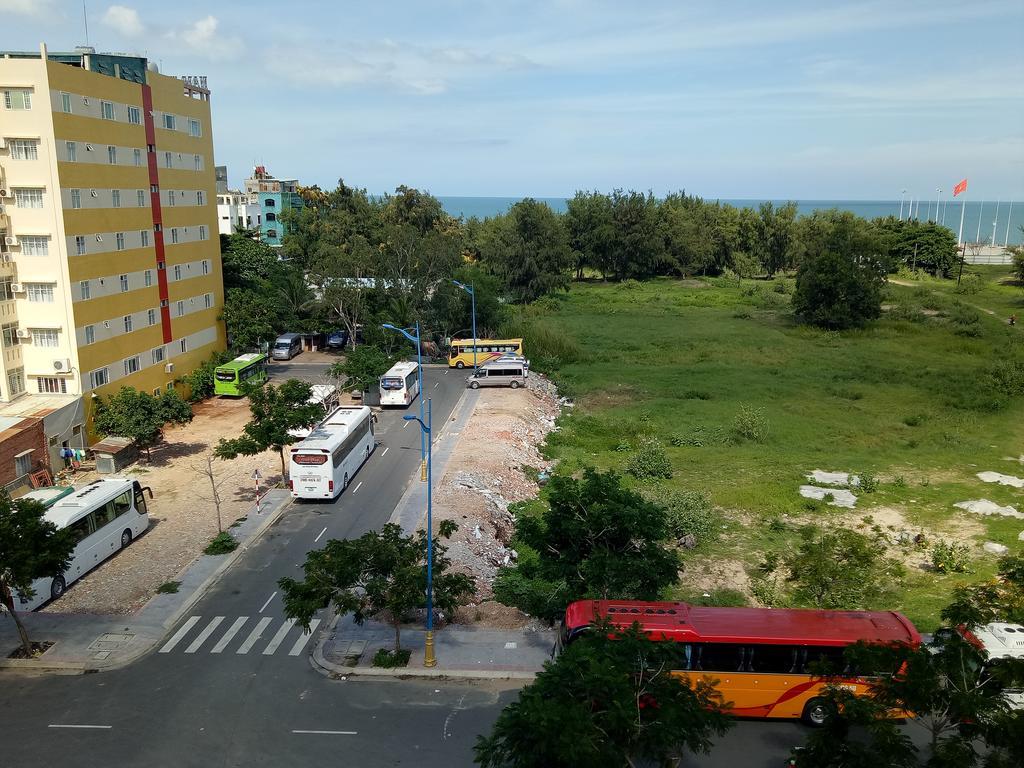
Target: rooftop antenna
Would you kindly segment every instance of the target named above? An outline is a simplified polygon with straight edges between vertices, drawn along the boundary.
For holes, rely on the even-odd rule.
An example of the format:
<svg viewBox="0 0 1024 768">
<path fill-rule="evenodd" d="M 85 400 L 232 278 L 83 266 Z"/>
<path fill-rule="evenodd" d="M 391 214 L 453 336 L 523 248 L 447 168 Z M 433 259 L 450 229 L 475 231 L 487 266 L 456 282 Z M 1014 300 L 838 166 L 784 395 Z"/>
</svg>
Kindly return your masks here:
<svg viewBox="0 0 1024 768">
<path fill-rule="evenodd" d="M 83 0 L 82 7 L 83 5 L 83 14 L 85 30 L 86 45 L 89 46 L 90 44 L 89 38 L 88 21 L 86 2 L 86 0 Z"/>
</svg>

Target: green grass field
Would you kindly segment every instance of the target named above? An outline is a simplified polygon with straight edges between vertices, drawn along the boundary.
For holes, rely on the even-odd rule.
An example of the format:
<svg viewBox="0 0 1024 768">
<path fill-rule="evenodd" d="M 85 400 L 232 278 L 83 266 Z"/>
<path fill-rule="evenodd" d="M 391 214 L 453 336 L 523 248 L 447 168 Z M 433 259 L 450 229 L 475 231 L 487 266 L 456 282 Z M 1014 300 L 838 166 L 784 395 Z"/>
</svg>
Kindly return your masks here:
<svg viewBox="0 0 1024 768">
<path fill-rule="evenodd" d="M 954 297 L 947 284 L 888 288 L 885 317 L 866 330 L 835 333 L 799 326 L 788 311 L 791 282 L 664 281 L 574 285 L 567 296 L 542 300 L 530 308 L 533 324 L 561 338 L 576 339 L 581 359 L 559 367 L 554 377 L 577 405 L 564 414 L 546 449 L 565 474 L 587 465 L 623 470 L 632 452 L 645 440 L 657 439 L 672 458 L 675 473 L 665 486 L 703 490 L 722 511 L 722 535 L 692 552 L 678 594 L 687 598 L 708 590 L 720 600 L 736 600 L 744 585 L 708 582 L 717 564 L 729 561 L 733 573 L 751 572 L 767 551 L 791 547 L 800 523 L 813 520 L 854 525 L 870 514 L 890 536 L 905 527 L 935 537 L 970 541 L 974 556 L 970 574 L 941 575 L 921 566 L 921 554 L 909 557 L 908 572 L 898 605 L 876 606 L 903 610 L 924 629 L 933 627 L 954 583 L 991 576 L 996 560 L 980 550 L 985 540 L 1016 546 L 1024 520 L 982 518 L 955 510 L 953 502 L 983 498 L 1024 509 L 1024 494 L 1014 488 L 980 482 L 974 474 L 987 469 L 1024 477 L 1024 466 L 1015 458 L 1024 454 L 1024 399 L 1005 397 L 991 371 L 997 361 L 1024 360 L 1024 330 L 957 302 L 996 303 L 1001 314 L 1024 290 L 995 284 L 971 296 Z M 854 513 L 802 499 L 797 490 L 813 469 L 872 473 L 882 481 L 875 493 L 861 494 Z M 733 422 L 742 407 L 758 410 L 767 434 L 761 442 L 732 439 Z M 990 270 L 988 283 L 1000 276 Z"/>
</svg>

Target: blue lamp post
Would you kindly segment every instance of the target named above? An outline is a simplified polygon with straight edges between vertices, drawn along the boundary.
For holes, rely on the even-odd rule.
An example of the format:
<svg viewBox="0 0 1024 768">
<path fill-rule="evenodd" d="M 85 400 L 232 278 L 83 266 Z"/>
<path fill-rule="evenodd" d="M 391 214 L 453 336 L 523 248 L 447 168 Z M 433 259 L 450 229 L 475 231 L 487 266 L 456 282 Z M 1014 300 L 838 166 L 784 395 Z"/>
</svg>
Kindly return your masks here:
<svg viewBox="0 0 1024 768">
<path fill-rule="evenodd" d="M 477 373 L 477 340 L 475 316 L 475 291 L 473 285 L 467 285 L 456 280 L 451 280 L 455 285 L 467 292 L 471 295 L 472 309 L 472 321 L 473 345 L 473 361 L 474 373 Z"/>
<path fill-rule="evenodd" d="M 432 510 L 432 413 L 431 402 L 428 398 L 427 405 L 427 420 L 425 424 L 422 419 L 412 415 L 406 415 L 402 418 L 407 421 L 417 421 L 421 429 L 421 437 L 425 436 L 427 441 L 427 521 L 426 525 L 427 533 L 427 579 L 426 596 L 427 604 L 424 667 L 433 667 L 437 664 L 434 649 L 433 626 L 433 595 L 432 572 L 433 547 Z"/>
<path fill-rule="evenodd" d="M 424 416 L 424 401 L 425 393 L 423 381 L 423 373 L 419 323 L 417 322 L 414 328 L 402 329 L 388 323 L 382 325 L 383 329 L 397 331 L 415 345 L 417 352 L 419 393 L 419 400 L 420 422 L 422 423 Z M 421 481 L 427 481 L 427 462 L 425 438 L 421 430 Z M 413 329 L 415 333 L 415 337 L 410 333 Z"/>
</svg>

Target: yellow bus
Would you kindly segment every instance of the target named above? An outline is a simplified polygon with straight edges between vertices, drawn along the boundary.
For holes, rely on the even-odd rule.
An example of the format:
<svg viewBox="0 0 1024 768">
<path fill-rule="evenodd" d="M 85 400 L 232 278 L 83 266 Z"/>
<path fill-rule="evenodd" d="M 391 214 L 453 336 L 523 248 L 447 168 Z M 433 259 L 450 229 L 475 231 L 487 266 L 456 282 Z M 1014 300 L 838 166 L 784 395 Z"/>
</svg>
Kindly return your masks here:
<svg viewBox="0 0 1024 768">
<path fill-rule="evenodd" d="M 520 338 L 503 340 L 477 339 L 476 363 L 477 367 L 505 355 L 513 354 L 523 356 L 523 340 Z M 461 369 L 474 366 L 474 352 L 472 339 L 452 339 L 448 362 L 449 367 Z"/>
</svg>

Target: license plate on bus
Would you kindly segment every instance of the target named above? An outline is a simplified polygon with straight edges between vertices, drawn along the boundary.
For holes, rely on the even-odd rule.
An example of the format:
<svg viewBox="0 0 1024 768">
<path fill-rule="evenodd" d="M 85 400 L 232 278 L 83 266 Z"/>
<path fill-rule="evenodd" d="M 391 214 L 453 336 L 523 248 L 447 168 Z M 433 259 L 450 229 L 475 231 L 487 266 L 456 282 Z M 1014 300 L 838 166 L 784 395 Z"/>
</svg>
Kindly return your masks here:
<svg viewBox="0 0 1024 768">
<path fill-rule="evenodd" d="M 306 483 L 316 483 L 320 479 L 316 476 L 301 476 L 300 478 L 301 482 Z"/>
</svg>

